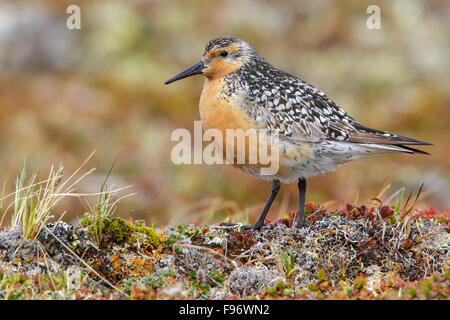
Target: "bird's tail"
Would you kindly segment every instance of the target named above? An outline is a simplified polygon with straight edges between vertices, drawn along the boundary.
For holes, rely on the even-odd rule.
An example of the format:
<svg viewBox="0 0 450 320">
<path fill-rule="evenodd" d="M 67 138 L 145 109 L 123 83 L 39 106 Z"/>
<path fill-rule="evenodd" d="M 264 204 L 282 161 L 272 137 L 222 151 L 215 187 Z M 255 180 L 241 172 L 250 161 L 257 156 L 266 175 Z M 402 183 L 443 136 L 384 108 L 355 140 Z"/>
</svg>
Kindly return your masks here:
<svg viewBox="0 0 450 320">
<path fill-rule="evenodd" d="M 372 153 L 376 153 L 375 154 L 379 153 L 400 152 L 414 154 L 414 153 L 430 155 L 430 153 L 426 152 L 425 151 L 401 144 L 385 144 L 387 145 L 379 144 L 366 144 L 360 143 L 359 146 L 372 150 Z M 430 145 L 427 142 L 426 145 Z"/>
<path fill-rule="evenodd" d="M 432 145 L 431 143 L 391 133 L 370 128 L 355 122 L 353 125 L 358 131 L 352 134 L 351 138 L 347 141 L 381 150 L 386 150 L 386 152 L 403 152 L 410 153 L 429 154 L 429 153 L 410 146 L 423 145 Z"/>
</svg>

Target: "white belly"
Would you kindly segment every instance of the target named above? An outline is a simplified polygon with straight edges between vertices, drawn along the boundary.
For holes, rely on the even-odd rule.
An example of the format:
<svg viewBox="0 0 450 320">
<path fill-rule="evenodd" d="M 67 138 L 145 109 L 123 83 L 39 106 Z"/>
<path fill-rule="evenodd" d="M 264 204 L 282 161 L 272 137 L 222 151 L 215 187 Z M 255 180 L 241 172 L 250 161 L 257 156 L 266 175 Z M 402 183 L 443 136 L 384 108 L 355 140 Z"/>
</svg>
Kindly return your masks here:
<svg viewBox="0 0 450 320">
<path fill-rule="evenodd" d="M 256 167 L 242 165 L 237 167 L 245 172 L 267 181 L 271 181 L 277 179 L 284 183 L 290 183 L 297 182 L 299 178 L 307 178 L 333 171 L 340 165 L 346 162 L 355 160 L 378 154 L 390 152 L 398 152 L 395 147 L 375 145 L 367 145 L 344 142 L 330 141 L 325 141 L 311 144 L 312 149 L 309 155 L 302 157 L 283 157 L 283 152 L 280 150 L 280 168 L 277 174 L 271 175 L 261 175 L 261 171 Z"/>
</svg>

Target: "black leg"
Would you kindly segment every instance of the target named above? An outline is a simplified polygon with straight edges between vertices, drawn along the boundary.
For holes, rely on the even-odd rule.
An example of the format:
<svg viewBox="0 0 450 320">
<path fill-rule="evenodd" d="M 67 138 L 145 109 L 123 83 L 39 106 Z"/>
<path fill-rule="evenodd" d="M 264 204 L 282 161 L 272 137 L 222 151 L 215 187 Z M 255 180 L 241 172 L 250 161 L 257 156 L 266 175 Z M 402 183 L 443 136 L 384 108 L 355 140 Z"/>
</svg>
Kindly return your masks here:
<svg viewBox="0 0 450 320">
<path fill-rule="evenodd" d="M 247 229 L 253 229 L 257 230 L 261 228 L 264 224 L 264 221 L 267 214 L 274 200 L 280 189 L 280 181 L 278 180 L 273 180 L 272 188 L 271 193 L 262 211 L 255 224 L 249 226 L 245 226 L 242 228 Z"/>
<path fill-rule="evenodd" d="M 306 192 L 306 181 L 304 178 L 300 178 L 298 181 L 299 195 L 299 201 L 298 214 L 296 220 L 295 226 L 296 228 L 300 228 L 306 225 L 304 217 L 305 200 Z"/>
</svg>

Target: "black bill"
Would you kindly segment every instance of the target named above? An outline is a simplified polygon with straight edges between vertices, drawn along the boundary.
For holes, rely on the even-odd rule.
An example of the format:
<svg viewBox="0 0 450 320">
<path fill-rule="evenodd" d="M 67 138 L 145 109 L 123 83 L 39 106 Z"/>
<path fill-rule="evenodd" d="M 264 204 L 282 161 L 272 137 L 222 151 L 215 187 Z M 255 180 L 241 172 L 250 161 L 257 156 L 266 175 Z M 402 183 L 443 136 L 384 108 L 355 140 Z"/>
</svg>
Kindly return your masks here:
<svg viewBox="0 0 450 320">
<path fill-rule="evenodd" d="M 175 76 L 166 81 L 164 84 L 168 84 L 181 79 L 188 77 L 193 75 L 202 74 L 202 71 L 205 67 L 203 61 L 201 61 L 181 72 Z"/>
</svg>

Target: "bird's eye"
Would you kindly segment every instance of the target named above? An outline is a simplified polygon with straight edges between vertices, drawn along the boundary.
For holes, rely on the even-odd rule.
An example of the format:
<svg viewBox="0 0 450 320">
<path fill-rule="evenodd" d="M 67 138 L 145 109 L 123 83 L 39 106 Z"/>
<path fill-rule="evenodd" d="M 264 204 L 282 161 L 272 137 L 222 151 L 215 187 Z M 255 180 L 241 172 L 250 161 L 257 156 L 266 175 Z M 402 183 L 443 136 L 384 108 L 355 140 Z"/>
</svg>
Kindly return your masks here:
<svg viewBox="0 0 450 320">
<path fill-rule="evenodd" d="M 228 51 L 222 51 L 221 53 L 220 51 L 220 56 L 225 57 L 228 55 Z"/>
</svg>

